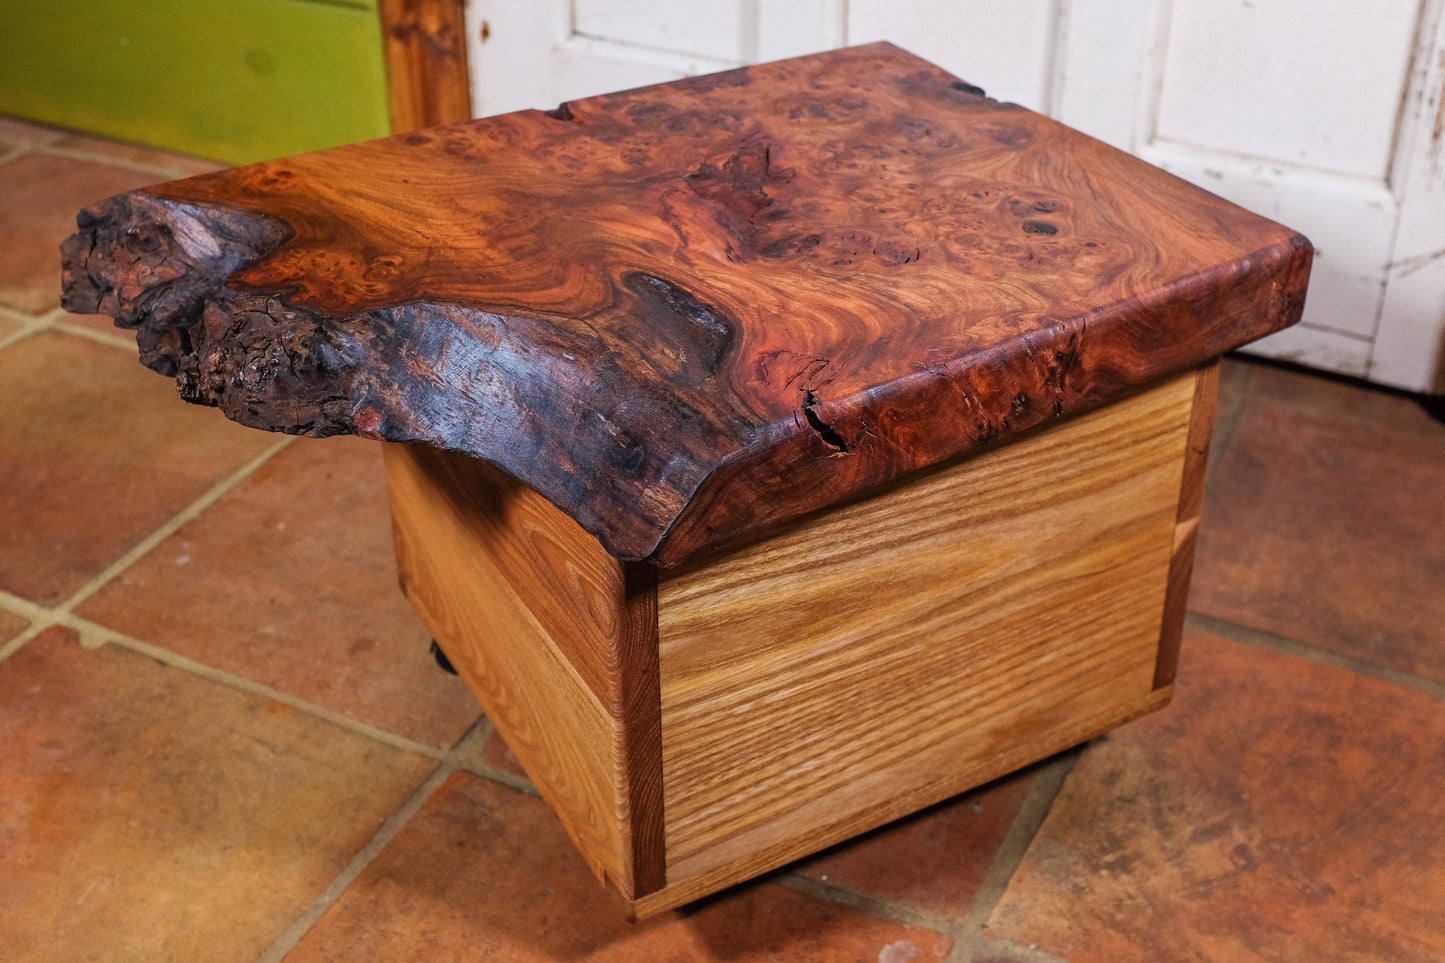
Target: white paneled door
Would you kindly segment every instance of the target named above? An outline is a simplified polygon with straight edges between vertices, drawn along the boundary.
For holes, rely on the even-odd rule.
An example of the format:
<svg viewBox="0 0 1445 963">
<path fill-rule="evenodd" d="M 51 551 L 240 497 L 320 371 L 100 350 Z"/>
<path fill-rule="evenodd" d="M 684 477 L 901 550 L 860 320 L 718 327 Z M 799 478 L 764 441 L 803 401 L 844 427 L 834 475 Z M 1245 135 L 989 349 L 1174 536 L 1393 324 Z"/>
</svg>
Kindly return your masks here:
<svg viewBox="0 0 1445 963">
<path fill-rule="evenodd" d="M 1413 390 L 1445 391 L 1445 98 L 1444 0 L 772 0 L 468 0 L 474 103 L 480 115 L 555 104 L 563 100 L 845 45 L 888 39 L 987 89 L 991 95 L 1040 110 L 1309 235 L 1319 249 L 1304 324 L 1254 345 L 1252 350 Z"/>
</svg>

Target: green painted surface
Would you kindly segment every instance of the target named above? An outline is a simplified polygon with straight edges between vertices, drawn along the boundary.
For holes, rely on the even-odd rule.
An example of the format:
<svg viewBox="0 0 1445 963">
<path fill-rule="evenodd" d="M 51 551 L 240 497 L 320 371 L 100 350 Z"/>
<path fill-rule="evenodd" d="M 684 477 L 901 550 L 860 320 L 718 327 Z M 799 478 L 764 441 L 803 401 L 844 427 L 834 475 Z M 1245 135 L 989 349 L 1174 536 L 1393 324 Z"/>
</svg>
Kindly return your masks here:
<svg viewBox="0 0 1445 963">
<path fill-rule="evenodd" d="M 387 94 L 379 18 L 373 0 L 0 0 L 0 113 L 241 164 L 389 134 Z"/>
</svg>

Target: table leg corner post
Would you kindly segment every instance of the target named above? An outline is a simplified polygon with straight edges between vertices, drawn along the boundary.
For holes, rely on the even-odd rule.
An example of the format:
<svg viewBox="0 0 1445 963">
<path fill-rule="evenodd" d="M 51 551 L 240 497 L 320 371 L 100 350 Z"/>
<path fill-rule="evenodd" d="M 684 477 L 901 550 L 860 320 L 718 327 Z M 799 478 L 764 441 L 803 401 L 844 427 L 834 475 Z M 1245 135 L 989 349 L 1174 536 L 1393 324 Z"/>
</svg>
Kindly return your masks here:
<svg viewBox="0 0 1445 963">
<path fill-rule="evenodd" d="M 1202 508 L 1204 483 L 1210 443 L 1218 400 L 1219 364 L 1217 359 L 1198 369 L 1182 469 L 1174 542 L 1169 565 L 1158 656 L 1154 678 L 1154 689 L 1161 689 L 1172 685 L 1176 674 L 1194 560 L 1198 524 Z"/>
</svg>

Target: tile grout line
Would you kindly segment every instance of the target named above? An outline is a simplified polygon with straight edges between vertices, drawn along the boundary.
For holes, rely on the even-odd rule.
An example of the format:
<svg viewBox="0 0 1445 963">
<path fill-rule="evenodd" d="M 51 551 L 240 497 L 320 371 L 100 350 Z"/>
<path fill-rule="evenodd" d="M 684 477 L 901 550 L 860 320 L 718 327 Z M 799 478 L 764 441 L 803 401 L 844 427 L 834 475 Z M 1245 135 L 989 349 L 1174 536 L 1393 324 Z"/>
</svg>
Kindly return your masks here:
<svg viewBox="0 0 1445 963">
<path fill-rule="evenodd" d="M 177 513 L 73 593 L 54 610 L 68 613 L 185 525 L 192 521 L 296 440 L 296 436 L 285 436 L 235 472 L 215 484 L 198 498 Z"/>
<path fill-rule="evenodd" d="M 100 343 L 124 349 L 133 352 L 137 349 L 135 334 L 127 335 L 120 333 L 123 329 L 118 328 L 113 331 L 103 331 L 81 325 L 57 321 L 50 325 L 51 329 L 71 335 L 85 338 Z"/>
<path fill-rule="evenodd" d="M 1034 963 L 1059 963 L 1059 958 L 1035 947 L 1025 947 L 984 935 L 983 928 L 1001 898 L 1063 786 L 1064 781 L 1082 754 L 1076 749 L 1049 776 L 1050 786 L 1037 786 L 1019 814 L 963 926 L 946 963 L 967 963 L 976 957 L 1006 950 L 1009 954 Z M 1246 645 L 1291 656 L 1404 687 L 1445 702 L 1445 684 L 1415 674 L 1316 647 L 1295 639 L 1189 610 L 1185 626 Z M 1028 815 L 1026 833 L 1019 830 Z M 1226 425 L 1226 437 L 1233 424 Z M 1046 795 L 1047 799 L 1036 799 L 1036 795 Z M 1038 806 L 1036 814 L 1029 811 Z"/>
<path fill-rule="evenodd" d="M 0 609 L 7 610 L 32 622 L 39 620 L 52 618 L 52 610 L 42 605 L 0 589 Z"/>
<path fill-rule="evenodd" d="M 59 625 L 78 631 L 83 646 L 91 648 L 110 643 L 221 685 L 267 698 L 395 749 L 412 752 L 440 761 L 446 756 L 445 752 L 343 715 L 246 678 L 204 664 L 74 614 L 74 609 L 230 492 L 297 439 L 285 435 L 252 460 L 218 482 L 58 604 L 48 607 L 0 589 L 0 609 L 21 616 L 31 624 L 19 635 L 0 646 L 0 663 L 47 629 Z M 456 766 L 452 768 L 465 768 L 476 775 L 526 793 L 530 788 L 503 772 L 492 772 L 489 766 Z M 35 320 L 36 328 L 47 327 L 52 318 L 65 315 L 64 309 L 58 308 Z"/>
<path fill-rule="evenodd" d="M 478 706 L 478 717 L 447 753 L 445 758 L 454 765 L 455 770 L 501 785 L 537 799 L 542 798 L 538 789 L 527 779 L 481 761 L 477 757 L 489 737 L 497 731 L 493 723 Z"/>
<path fill-rule="evenodd" d="M 439 764 L 396 811 L 384 821 L 377 831 L 353 857 L 337 876 L 263 953 L 257 963 L 278 963 L 293 949 L 411 820 L 420 809 L 450 777 L 459 771 L 479 775 L 465 765 L 465 757 L 473 753 L 495 729 L 490 720 L 482 714 L 441 758 Z"/>
<path fill-rule="evenodd" d="M 461 771 L 498 784 L 538 799 L 542 798 L 539 790 L 528 780 L 501 769 L 482 763 L 458 762 L 456 768 Z M 484 714 L 481 719 L 487 719 Z"/>
<path fill-rule="evenodd" d="M 1012 823 L 966 914 L 958 924 L 954 946 L 944 963 L 966 963 L 993 955 L 1005 948 L 1010 956 L 1028 963 L 1063 963 L 1058 958 L 1033 947 L 1023 947 L 985 935 L 984 926 L 1002 898 L 1053 806 L 1067 778 L 1077 763 L 1088 743 L 1061 752 L 1037 766 L 1033 784 Z"/>
<path fill-rule="evenodd" d="M 9 318 L 19 323 L 38 322 L 54 311 L 53 308 L 38 316 L 7 305 L 0 301 L 0 318 Z"/>
<path fill-rule="evenodd" d="M 1292 656 L 1417 691 L 1445 703 L 1445 684 L 1420 675 L 1318 647 L 1292 638 L 1220 618 L 1191 611 L 1186 614 L 1185 627 L 1218 636 L 1234 642 Z"/>
<path fill-rule="evenodd" d="M 285 692 L 205 664 L 67 612 L 45 608 L 0 591 L 0 607 L 32 620 L 29 628 L 0 648 L 0 663 L 46 630 L 58 625 L 79 632 L 82 648 L 94 649 L 109 645 L 128 650 L 162 664 L 230 688 L 269 699 L 321 720 L 401 751 L 411 752 L 439 760 L 445 757 L 445 751 L 351 718 Z M 475 773 L 486 778 L 494 778 L 485 773 Z"/>
<path fill-rule="evenodd" d="M 376 832 L 351 859 L 338 875 L 258 958 L 258 963 L 280 963 L 324 914 L 346 891 L 457 768 L 448 754 L 397 810 L 383 822 Z"/>
<path fill-rule="evenodd" d="M 972 941 L 962 944 L 963 950 L 956 945 L 955 950 L 945 959 L 943 963 L 971 963 L 975 960 L 993 960 L 1003 958 L 1012 963 L 1070 963 L 1066 959 L 1043 950 L 1034 945 L 1024 946 L 1008 940 L 979 936 Z"/>
<path fill-rule="evenodd" d="M 15 321 L 21 325 L 20 329 L 7 336 L 0 337 L 0 351 L 35 335 L 53 328 L 59 316 L 65 313 L 63 308 L 54 308 L 39 315 L 30 315 L 18 310 L 0 306 L 0 317 L 5 317 Z"/>
<path fill-rule="evenodd" d="M 1068 776 L 1074 768 L 1088 743 L 1058 754 L 1040 766 L 1031 787 L 978 890 L 962 925 L 970 938 L 981 937 L 988 919 L 1000 901 L 1051 810 Z"/>
<path fill-rule="evenodd" d="M 29 624 L 21 633 L 0 646 L 0 664 L 22 648 L 45 630 L 57 624 L 62 624 L 63 616 L 59 616 L 51 610 L 6 592 L 0 591 L 0 610 L 5 610 L 25 618 Z"/>
<path fill-rule="evenodd" d="M 960 919 L 914 908 L 905 904 L 872 897 L 795 872 L 782 872 L 774 881 L 795 890 L 868 913 L 876 917 L 926 929 L 949 937 L 954 945 L 945 959 L 946 963 L 968 963 L 980 954 L 995 953 L 1003 947 L 1026 963 L 1061 963 L 1059 958 L 1035 948 L 1018 947 L 983 935 L 983 926 L 1002 896 L 1082 752 L 1082 747 L 1074 747 L 1036 765 L 1035 782 L 1014 820 L 968 912 Z"/>
<path fill-rule="evenodd" d="M 807 876 L 795 870 L 784 869 L 745 881 L 744 885 L 752 885 L 762 881 L 771 882 L 825 901 L 849 907 L 877 918 L 925 929 L 947 936 L 957 944 L 958 922 L 943 915 L 917 909 L 904 904 L 869 896 L 841 886 Z"/>
<path fill-rule="evenodd" d="M 27 312 L 21 309 L 0 304 L 0 315 L 7 316 L 20 322 L 42 324 L 46 326 L 50 326 L 69 313 L 65 308 L 59 305 L 46 309 L 38 314 Z"/>
<path fill-rule="evenodd" d="M 98 641 L 90 644 L 92 648 L 105 644 L 112 644 L 166 665 L 225 686 L 272 700 L 324 721 L 397 749 L 415 753 L 440 761 L 447 755 L 445 751 L 351 718 L 324 707 L 249 679 L 206 665 L 157 645 L 134 638 L 76 616 L 69 616 L 65 624 Z"/>
<path fill-rule="evenodd" d="M 100 627 L 72 615 L 73 609 L 175 532 L 195 518 L 261 467 L 268 460 L 294 441 L 295 437 L 287 436 L 278 441 L 261 454 L 213 486 L 59 603 L 53 606 L 44 606 L 0 590 L 0 609 L 7 609 L 27 619 L 31 624 L 17 636 L 0 646 L 0 664 L 46 629 L 57 624 L 75 628 L 86 638 L 86 632 L 94 632 L 91 628 L 80 629 L 80 625 Z M 52 311 L 41 318 L 42 322 L 56 312 Z"/>
<path fill-rule="evenodd" d="M 5 349 L 36 334 L 46 330 L 46 326 L 36 320 L 35 322 L 22 323 L 21 328 L 7 336 L 0 337 L 0 351 Z"/>
</svg>

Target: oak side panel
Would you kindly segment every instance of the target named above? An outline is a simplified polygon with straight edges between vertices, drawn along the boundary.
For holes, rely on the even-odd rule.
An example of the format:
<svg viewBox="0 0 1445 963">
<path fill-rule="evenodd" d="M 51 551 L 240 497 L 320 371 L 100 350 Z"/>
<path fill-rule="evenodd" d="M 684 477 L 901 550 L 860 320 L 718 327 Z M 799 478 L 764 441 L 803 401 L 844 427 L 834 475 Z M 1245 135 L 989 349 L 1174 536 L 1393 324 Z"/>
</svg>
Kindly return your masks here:
<svg viewBox="0 0 1445 963">
<path fill-rule="evenodd" d="M 1130 398 L 873 497 L 806 520 L 777 537 L 662 577 L 658 589 L 668 889 L 643 904 L 644 913 L 769 869 L 1068 747 L 1168 700 L 1154 685 L 1155 663 L 1196 379 L 1190 372 Z"/>
<path fill-rule="evenodd" d="M 622 566 L 574 522 L 524 485 L 483 462 L 420 445 L 385 445 L 384 450 L 401 578 L 407 595 L 599 877 L 630 899 L 663 886 L 660 741 L 654 584 L 648 571 Z"/>
<path fill-rule="evenodd" d="M 1155 673 L 1155 687 L 1164 687 L 1172 684 L 1175 678 L 1191 579 L 1198 522 L 1202 508 L 1204 484 L 1210 440 L 1215 417 L 1220 366 L 1217 361 L 1199 369 L 1180 486 L 1173 551 L 1169 569 L 1168 586 Z"/>
</svg>

